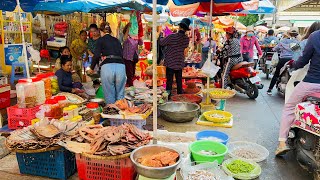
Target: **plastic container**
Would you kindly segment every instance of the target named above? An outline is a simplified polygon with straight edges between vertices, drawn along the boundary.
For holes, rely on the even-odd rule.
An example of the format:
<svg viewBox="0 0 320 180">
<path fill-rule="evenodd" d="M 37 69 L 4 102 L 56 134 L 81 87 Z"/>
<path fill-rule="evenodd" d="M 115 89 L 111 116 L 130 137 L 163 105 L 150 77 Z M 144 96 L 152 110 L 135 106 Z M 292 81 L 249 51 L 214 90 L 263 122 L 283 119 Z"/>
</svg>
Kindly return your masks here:
<svg viewBox="0 0 320 180">
<path fill-rule="evenodd" d="M 40 106 L 38 106 L 31 108 L 18 108 L 18 106 L 16 105 L 7 108 L 8 122 L 8 128 L 11 129 L 16 129 L 26 127 L 30 125 L 31 125 L 31 121 L 36 118 L 36 114 L 39 110 Z"/>
<path fill-rule="evenodd" d="M 87 104 L 86 107 L 93 112 L 93 118 L 96 124 L 98 124 L 100 121 L 100 116 L 101 118 L 100 112 L 101 114 L 99 104 L 94 102 L 91 102 Z"/>
<path fill-rule="evenodd" d="M 260 162 L 265 160 L 269 155 L 269 151 L 264 147 L 258 144 L 250 142 L 244 141 L 235 141 L 237 142 L 232 142 L 228 144 L 229 154 L 230 157 L 239 159 L 243 159 L 255 162 Z M 255 154 L 259 155 L 259 157 L 253 158 L 242 157 L 236 152 L 240 150 L 241 151 L 246 151 L 250 152 L 250 151 Z"/>
<path fill-rule="evenodd" d="M 189 149 L 191 153 L 192 157 L 195 161 L 204 162 L 212 162 L 216 161 L 220 164 L 223 162 L 224 158 L 228 151 L 228 150 L 227 146 L 221 143 L 208 140 L 199 140 L 201 141 L 196 141 L 191 144 L 190 143 Z M 208 151 L 212 151 L 218 154 L 215 155 L 208 155 L 200 153 L 201 150 Z"/>
<path fill-rule="evenodd" d="M 38 74 L 36 77 L 41 79 L 44 83 L 45 91 L 45 95 L 46 99 L 50 99 L 52 97 L 51 86 L 51 80 L 48 73 L 44 73 L 46 74 Z"/>
<path fill-rule="evenodd" d="M 76 166 L 75 155 L 62 147 L 61 149 L 43 152 L 37 153 L 16 153 L 16 155 L 21 175 L 22 174 L 27 174 L 52 178 L 59 179 L 67 179 L 76 172 Z"/>
<path fill-rule="evenodd" d="M 51 91 L 52 95 L 58 94 L 59 90 L 58 81 L 57 77 L 54 72 L 50 72 L 49 74 L 48 72 L 48 77 L 50 78 L 51 82 Z"/>
<path fill-rule="evenodd" d="M 34 77 L 32 78 L 31 78 L 34 83 L 36 87 L 36 98 L 37 102 L 36 105 L 40 105 L 44 104 L 46 100 L 45 91 L 44 82 L 39 78 Z"/>
<path fill-rule="evenodd" d="M 78 172 L 79 179 L 84 180 L 103 180 L 101 179 L 110 180 L 130 180 L 135 178 L 136 174 L 133 164 L 129 157 L 117 158 L 113 157 L 109 159 L 97 159 L 93 158 L 80 154 L 76 154 L 76 160 Z"/>
<path fill-rule="evenodd" d="M 54 99 L 57 100 L 61 108 L 63 108 L 67 106 L 68 106 L 69 102 L 65 96 L 55 96 Z"/>
<path fill-rule="evenodd" d="M 31 108 L 36 106 L 37 102 L 37 93 L 36 86 L 32 79 L 20 79 L 16 85 L 17 99 L 17 104 L 19 108 Z"/>
<path fill-rule="evenodd" d="M 49 110 L 45 112 L 45 117 L 49 118 L 50 119 L 60 119 L 62 116 L 62 112 L 59 104 L 57 100 L 53 99 L 48 99 L 47 101 L 46 99 L 45 105 L 48 109 Z"/>
<path fill-rule="evenodd" d="M 73 112 L 72 108 L 68 107 L 64 107 L 66 108 L 63 108 L 63 116 L 64 120 L 68 121 L 66 120 L 72 120 L 73 116 Z"/>
<path fill-rule="evenodd" d="M 208 111 L 203 113 L 204 117 L 205 115 L 206 120 L 211 121 L 217 123 L 222 123 L 229 122 L 233 117 L 234 116 L 230 113 L 226 111 L 218 110 L 211 110 L 213 111 Z M 217 115 L 217 116 L 217 117 L 215 117 L 211 116 L 213 115 Z M 219 118 L 218 116 L 222 116 L 220 117 Z"/>
<path fill-rule="evenodd" d="M 77 105 L 71 105 L 68 107 L 72 108 L 73 112 L 73 115 L 74 117 L 79 115 L 79 109 Z"/>
<path fill-rule="evenodd" d="M 143 129 L 143 126 L 146 125 L 146 119 L 142 120 L 138 119 L 137 120 L 127 119 L 109 119 L 110 121 L 110 125 L 113 126 L 119 126 L 125 123 L 130 124 L 132 124 L 136 126 L 137 128 L 142 129 Z"/>
<path fill-rule="evenodd" d="M 238 159 L 229 159 L 225 161 L 224 161 L 222 165 L 222 169 L 226 172 L 225 173 L 237 179 L 244 180 L 256 179 L 257 178 L 261 175 L 262 171 L 260 165 L 254 162 L 241 159 L 241 161 L 248 163 L 249 163 L 254 166 L 254 169 L 249 173 L 238 173 L 236 174 L 231 172 L 227 167 L 227 165 L 231 163 L 235 160 L 240 160 Z"/>
<path fill-rule="evenodd" d="M 197 140 L 209 140 L 222 143 L 225 145 L 227 144 L 229 140 L 229 136 L 228 135 L 224 133 L 219 131 L 210 130 L 206 130 L 204 131 L 198 132 L 196 135 Z"/>
</svg>

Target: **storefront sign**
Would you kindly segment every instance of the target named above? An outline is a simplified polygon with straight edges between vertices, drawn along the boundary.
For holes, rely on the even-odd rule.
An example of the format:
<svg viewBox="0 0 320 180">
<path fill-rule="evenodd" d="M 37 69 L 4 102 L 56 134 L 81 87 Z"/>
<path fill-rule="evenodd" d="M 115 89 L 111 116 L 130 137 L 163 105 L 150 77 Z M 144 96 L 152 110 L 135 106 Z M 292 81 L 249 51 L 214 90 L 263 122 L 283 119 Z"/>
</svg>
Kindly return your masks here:
<svg viewBox="0 0 320 180">
<path fill-rule="evenodd" d="M 18 62 L 16 61 L 24 62 L 23 54 L 22 49 L 23 49 L 23 45 L 21 44 L 7 44 L 9 45 L 5 45 L 4 49 L 5 57 L 5 64 L 8 65 L 12 65 L 13 62 Z M 31 54 L 27 53 L 27 56 L 30 57 L 30 55 Z"/>
</svg>

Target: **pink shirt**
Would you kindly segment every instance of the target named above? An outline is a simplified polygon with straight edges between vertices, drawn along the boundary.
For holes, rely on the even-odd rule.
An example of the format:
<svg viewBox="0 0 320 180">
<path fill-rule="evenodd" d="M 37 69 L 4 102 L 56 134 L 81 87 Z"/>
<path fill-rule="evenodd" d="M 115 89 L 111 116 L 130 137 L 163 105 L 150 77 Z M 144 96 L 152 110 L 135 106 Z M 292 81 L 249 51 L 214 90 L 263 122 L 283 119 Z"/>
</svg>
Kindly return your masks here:
<svg viewBox="0 0 320 180">
<path fill-rule="evenodd" d="M 246 36 L 243 36 L 240 40 L 240 50 L 241 54 L 248 52 L 249 52 L 249 57 L 251 57 L 252 59 L 253 55 L 254 45 L 255 45 L 258 51 L 258 54 L 261 55 L 262 55 L 262 51 L 259 44 L 258 40 L 255 36 L 251 37 L 250 41 Z"/>
</svg>

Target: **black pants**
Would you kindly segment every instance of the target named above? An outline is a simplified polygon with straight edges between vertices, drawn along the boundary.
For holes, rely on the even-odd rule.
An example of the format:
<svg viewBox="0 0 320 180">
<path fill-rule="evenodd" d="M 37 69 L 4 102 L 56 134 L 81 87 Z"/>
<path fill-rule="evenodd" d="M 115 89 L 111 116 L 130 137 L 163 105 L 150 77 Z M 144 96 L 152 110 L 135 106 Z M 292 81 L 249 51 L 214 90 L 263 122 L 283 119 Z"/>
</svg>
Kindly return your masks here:
<svg viewBox="0 0 320 180">
<path fill-rule="evenodd" d="M 177 93 L 179 94 L 183 94 L 182 85 L 182 70 L 176 70 L 166 67 L 166 77 L 167 79 L 166 90 L 171 92 L 169 93 L 171 94 L 172 87 L 173 81 L 173 76 L 175 75 L 177 86 Z"/>
<path fill-rule="evenodd" d="M 125 62 L 126 71 L 127 81 L 126 85 L 129 87 L 133 86 L 133 81 L 135 74 L 136 63 L 133 61 L 128 60 L 124 60 Z"/>
<path fill-rule="evenodd" d="M 275 73 L 271 81 L 269 88 L 269 90 L 272 90 L 278 79 L 280 75 L 280 71 L 283 66 L 289 61 L 292 59 L 290 58 L 280 58 L 276 68 Z"/>
</svg>

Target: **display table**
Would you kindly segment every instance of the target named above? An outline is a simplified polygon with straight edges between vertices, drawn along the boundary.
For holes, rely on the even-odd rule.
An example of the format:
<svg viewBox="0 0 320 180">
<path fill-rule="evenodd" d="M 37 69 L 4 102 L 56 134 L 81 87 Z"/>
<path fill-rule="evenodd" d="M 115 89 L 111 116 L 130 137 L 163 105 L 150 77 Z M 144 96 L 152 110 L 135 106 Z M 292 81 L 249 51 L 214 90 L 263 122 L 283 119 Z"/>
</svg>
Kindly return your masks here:
<svg viewBox="0 0 320 180">
<path fill-rule="evenodd" d="M 304 102 L 296 105 L 295 113 L 296 119 L 294 122 L 294 126 L 298 127 L 299 128 L 304 129 L 314 134 L 320 135 L 320 107 L 317 105 L 313 104 L 310 102 Z"/>
</svg>

